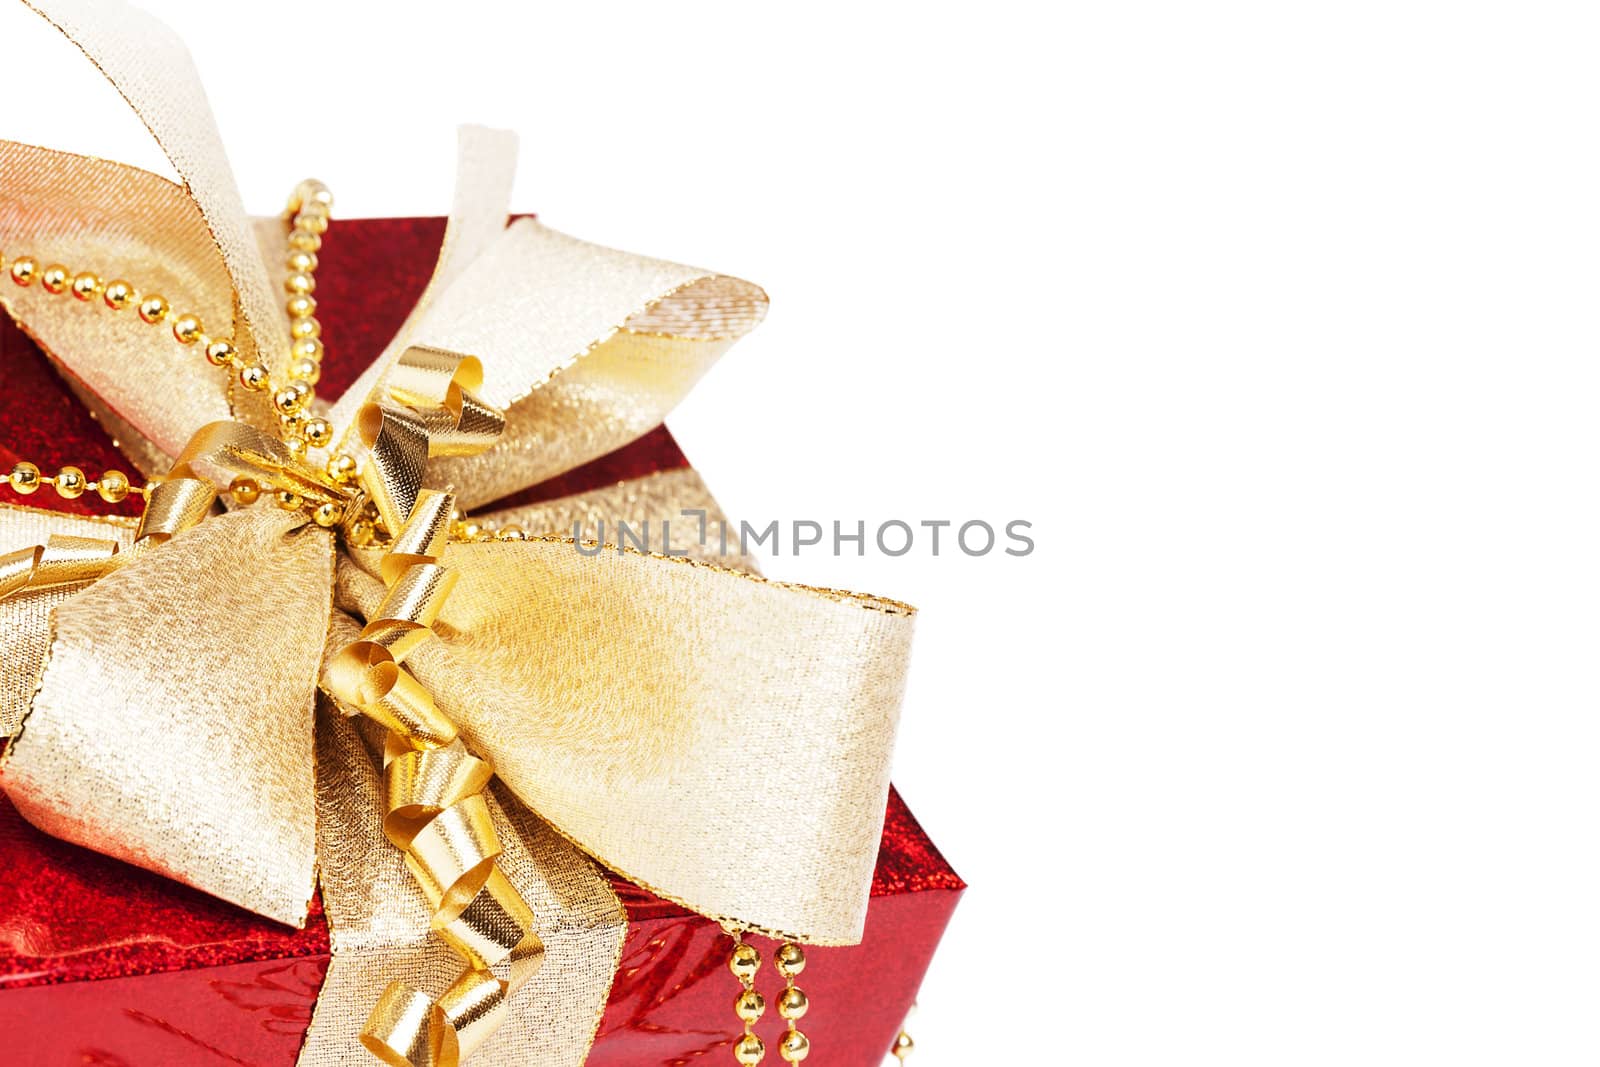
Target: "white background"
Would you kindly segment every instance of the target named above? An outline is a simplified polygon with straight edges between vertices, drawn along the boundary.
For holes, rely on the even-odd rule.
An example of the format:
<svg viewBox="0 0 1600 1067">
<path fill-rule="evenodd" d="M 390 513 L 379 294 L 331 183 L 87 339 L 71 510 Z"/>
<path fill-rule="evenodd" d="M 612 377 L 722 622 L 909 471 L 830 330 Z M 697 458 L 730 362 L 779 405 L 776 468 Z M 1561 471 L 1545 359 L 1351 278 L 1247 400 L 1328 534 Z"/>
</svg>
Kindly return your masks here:
<svg viewBox="0 0 1600 1067">
<path fill-rule="evenodd" d="M 971 888 L 927 979 L 915 1028 L 918 1064 L 1578 1064 L 1600 1056 L 1600 868 L 1596 864 L 1597 368 L 1599 26 L 1586 5 L 1446 3 L 1020 5 L 946 7 L 452 4 L 253 5 L 149 0 L 195 48 L 249 206 L 269 214 L 305 172 L 332 183 L 341 215 L 442 213 L 448 206 L 454 123 L 471 119 L 524 133 L 516 206 L 586 238 L 740 274 L 768 287 L 774 309 L 670 421 L 730 514 L 752 520 L 1029 519 L 1039 548 L 1030 558 L 784 556 L 766 564 L 772 575 L 897 595 L 924 609 L 895 779 Z M 126 112 L 67 47 L 18 9 L 0 9 L 7 68 L 3 134 L 160 166 Z"/>
</svg>

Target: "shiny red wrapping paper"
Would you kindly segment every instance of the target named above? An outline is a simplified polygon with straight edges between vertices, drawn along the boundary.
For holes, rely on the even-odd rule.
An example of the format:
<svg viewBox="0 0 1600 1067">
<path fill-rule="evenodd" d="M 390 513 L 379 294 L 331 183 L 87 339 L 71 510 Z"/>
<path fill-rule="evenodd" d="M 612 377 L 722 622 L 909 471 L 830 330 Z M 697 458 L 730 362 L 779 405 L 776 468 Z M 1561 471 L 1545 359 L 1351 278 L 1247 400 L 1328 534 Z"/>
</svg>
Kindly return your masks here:
<svg viewBox="0 0 1600 1067">
<path fill-rule="evenodd" d="M 159 1067 L 190 1064 L 289 1067 L 297 1054 L 328 963 L 329 935 L 318 901 L 305 930 L 289 929 L 171 881 L 37 832 L 0 796 L 0 1062 L 38 1067 Z M 895 794 L 891 794 L 863 944 L 849 948 L 813 948 L 802 984 L 813 1001 L 804 1023 L 816 1060 L 837 1067 L 872 1067 L 883 1061 L 964 886 Z M 646 1067 L 731 1062 L 736 982 L 724 967 L 729 942 L 718 926 L 613 877 L 630 919 L 626 945 L 588 1064 L 598 1067 Z M 443 219 L 342 221 L 330 231 L 319 259 L 318 313 L 330 343 L 319 392 L 336 397 L 395 333 L 426 282 L 443 232 Z M 26 459 L 48 467 L 71 463 L 92 471 L 132 467 L 36 348 L 8 319 L 0 321 L 0 466 Z M 688 463 L 664 427 L 639 441 L 504 503 L 549 499 Z M 33 498 L 27 502 L 76 512 L 136 514 L 137 505 Z M 757 1029 L 773 1045 L 783 1026 L 771 1011 Z"/>
</svg>

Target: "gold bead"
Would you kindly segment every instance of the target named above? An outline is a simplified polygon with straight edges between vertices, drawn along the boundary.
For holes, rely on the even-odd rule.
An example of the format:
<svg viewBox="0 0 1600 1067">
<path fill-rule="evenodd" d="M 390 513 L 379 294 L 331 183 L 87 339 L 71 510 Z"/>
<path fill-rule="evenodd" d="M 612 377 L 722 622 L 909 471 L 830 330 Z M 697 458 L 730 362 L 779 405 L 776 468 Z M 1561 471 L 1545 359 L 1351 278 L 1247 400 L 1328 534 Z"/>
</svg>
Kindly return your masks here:
<svg viewBox="0 0 1600 1067">
<path fill-rule="evenodd" d="M 236 354 L 234 347 L 226 341 L 217 341 L 208 345 L 205 352 L 207 361 L 216 366 L 223 366 L 232 362 Z"/>
<path fill-rule="evenodd" d="M 303 457 L 307 449 L 306 441 L 301 435 L 285 436 L 281 442 L 287 451 L 296 458 Z"/>
<path fill-rule="evenodd" d="M 302 504 L 302 498 L 294 492 L 286 490 L 280 490 L 275 495 L 275 503 L 280 509 L 291 511 L 299 509 Z"/>
<path fill-rule="evenodd" d="M 149 324 L 158 324 L 166 318 L 170 311 L 170 307 L 163 297 L 156 294 L 145 298 L 139 305 L 139 314 L 142 320 Z"/>
<path fill-rule="evenodd" d="M 86 491 L 88 479 L 82 470 L 74 466 L 64 466 L 55 474 L 54 487 L 57 495 L 64 499 L 76 499 Z"/>
<path fill-rule="evenodd" d="M 11 486 L 18 494 L 29 495 L 37 491 L 42 481 L 40 470 L 35 464 L 23 461 L 16 464 L 10 473 L 9 480 Z"/>
<path fill-rule="evenodd" d="M 317 302 L 313 296 L 302 294 L 290 298 L 285 306 L 291 318 L 302 318 L 311 316 L 316 312 Z"/>
<path fill-rule="evenodd" d="M 294 341 L 291 350 L 291 355 L 297 359 L 303 359 L 320 360 L 324 353 L 324 345 L 318 338 L 302 338 Z"/>
<path fill-rule="evenodd" d="M 241 384 L 252 391 L 259 391 L 267 388 L 269 381 L 268 369 L 259 363 L 241 369 L 239 376 Z"/>
<path fill-rule="evenodd" d="M 734 1008 L 735 1013 L 742 1022 L 753 1024 L 761 1018 L 765 1011 L 766 1006 L 764 996 L 754 989 L 746 989 L 738 994 Z"/>
<path fill-rule="evenodd" d="M 303 411 L 295 413 L 282 413 L 278 416 L 282 432 L 282 436 L 299 435 L 308 416 Z"/>
<path fill-rule="evenodd" d="M 286 260 L 287 269 L 292 272 L 313 272 L 317 269 L 318 261 L 316 253 L 297 249 L 291 251 Z"/>
<path fill-rule="evenodd" d="M 13 262 L 10 272 L 13 281 L 19 286 L 29 286 L 37 278 L 38 268 L 36 261 L 30 257 L 20 257 Z"/>
<path fill-rule="evenodd" d="M 787 1020 L 798 1020 L 805 1015 L 809 1007 L 809 1002 L 805 993 L 797 987 L 790 986 L 780 993 L 777 1005 L 777 1010 L 780 1016 Z"/>
<path fill-rule="evenodd" d="M 365 545 L 370 543 L 374 534 L 373 524 L 365 520 L 357 520 L 350 525 L 348 535 L 351 542 L 357 545 Z"/>
<path fill-rule="evenodd" d="M 525 541 L 527 537 L 525 530 L 519 525 L 512 524 L 500 528 L 495 535 L 496 540 L 511 542 Z"/>
<path fill-rule="evenodd" d="M 90 272 L 83 272 L 75 276 L 72 282 L 72 290 L 75 297 L 83 301 L 90 301 L 100 294 L 102 284 L 98 276 Z"/>
<path fill-rule="evenodd" d="M 237 504 L 248 505 L 255 503 L 260 497 L 260 487 L 254 480 L 243 477 L 238 477 L 232 480 L 229 491 Z"/>
<path fill-rule="evenodd" d="M 288 376 L 294 380 L 303 380 L 314 384 L 320 378 L 320 366 L 318 362 L 312 359 L 297 359 L 288 366 Z"/>
<path fill-rule="evenodd" d="M 796 1063 L 804 1060 L 809 1056 L 810 1046 L 808 1038 L 798 1030 L 789 1029 L 780 1040 L 779 1053 L 783 1060 L 790 1063 Z"/>
<path fill-rule="evenodd" d="M 306 421 L 302 429 L 303 434 L 308 444 L 317 448 L 325 447 L 331 439 L 332 433 L 331 424 L 324 418 L 313 418 Z"/>
<path fill-rule="evenodd" d="M 315 287 L 315 280 L 313 275 L 302 272 L 292 272 L 286 276 L 284 284 L 285 290 L 292 295 L 313 293 Z"/>
<path fill-rule="evenodd" d="M 325 211 L 333 205 L 333 199 L 330 189 L 322 182 L 315 179 L 306 179 L 297 184 L 290 202 L 296 211 L 306 205 L 317 205 Z"/>
<path fill-rule="evenodd" d="M 759 969 L 761 959 L 759 951 L 752 945 L 742 942 L 736 944 L 730 956 L 728 967 L 734 976 L 747 985 L 752 981 Z"/>
<path fill-rule="evenodd" d="M 131 285 L 125 281 L 117 280 L 106 284 L 103 294 L 104 301 L 110 309 L 120 311 L 131 305 L 137 298 L 137 294 Z"/>
<path fill-rule="evenodd" d="M 130 482 L 126 474 L 118 470 L 107 470 L 98 478 L 97 491 L 101 499 L 109 503 L 118 503 L 125 499 L 130 489 Z"/>
<path fill-rule="evenodd" d="M 895 1057 L 903 1062 L 915 1048 L 914 1042 L 908 1033 L 901 1031 L 897 1037 L 891 1051 Z"/>
<path fill-rule="evenodd" d="M 172 331 L 176 340 L 185 345 L 191 345 L 198 341 L 204 332 L 201 321 L 197 316 L 190 314 L 185 314 L 176 319 L 173 324 Z"/>
<path fill-rule="evenodd" d="M 317 234 L 306 230 L 296 229 L 290 232 L 288 240 L 289 248 L 313 252 L 319 251 L 321 246 L 321 237 Z"/>
<path fill-rule="evenodd" d="M 751 1032 L 743 1035 L 735 1044 L 733 1049 L 735 1058 L 738 1063 L 747 1067 L 753 1067 L 761 1062 L 765 1055 L 765 1045 L 759 1037 Z"/>
<path fill-rule="evenodd" d="M 319 321 L 313 317 L 291 319 L 291 337 L 296 340 L 319 337 L 321 332 Z"/>
<path fill-rule="evenodd" d="M 288 414 L 299 412 L 304 405 L 305 399 L 302 393 L 290 387 L 284 387 L 275 393 L 273 399 L 274 406 L 281 412 Z"/>
<path fill-rule="evenodd" d="M 779 948 L 773 960 L 780 974 L 785 978 L 792 978 L 802 973 L 806 965 L 806 959 L 804 951 L 798 944 L 786 943 Z"/>
<path fill-rule="evenodd" d="M 327 473 L 333 480 L 341 484 L 347 483 L 357 477 L 358 465 L 355 459 L 348 455 L 341 454 L 330 458 L 326 466 Z"/>
<path fill-rule="evenodd" d="M 313 514 L 313 519 L 316 524 L 324 528 L 330 528 L 338 524 L 343 519 L 343 507 L 337 503 L 329 502 L 324 502 L 316 508 Z"/>
<path fill-rule="evenodd" d="M 325 234 L 329 225 L 329 217 L 325 211 L 308 205 L 294 218 L 294 225 L 295 229 L 319 235 Z"/>
<path fill-rule="evenodd" d="M 57 294 L 64 292 L 70 283 L 70 275 L 66 268 L 58 264 L 54 264 L 45 268 L 41 276 L 41 281 L 43 285 L 49 292 Z"/>
</svg>

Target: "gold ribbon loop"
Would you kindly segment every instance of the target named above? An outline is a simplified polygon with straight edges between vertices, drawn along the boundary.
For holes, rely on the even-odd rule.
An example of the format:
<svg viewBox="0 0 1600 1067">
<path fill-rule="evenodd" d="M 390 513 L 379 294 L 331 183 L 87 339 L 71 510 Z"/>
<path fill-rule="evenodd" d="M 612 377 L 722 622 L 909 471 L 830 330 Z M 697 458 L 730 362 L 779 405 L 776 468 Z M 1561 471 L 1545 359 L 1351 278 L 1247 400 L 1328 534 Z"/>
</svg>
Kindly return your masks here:
<svg viewBox="0 0 1600 1067">
<path fill-rule="evenodd" d="M 431 695 L 381 644 L 363 640 L 351 644 L 335 656 L 324 675 L 324 685 L 340 700 L 357 708 L 418 747 L 435 748 L 450 745 L 457 736 L 454 726 L 437 708 Z"/>
<path fill-rule="evenodd" d="M 358 413 L 356 430 L 371 454 L 362 471 L 362 483 L 378 508 L 380 517 L 391 534 L 406 524 L 417 501 L 430 455 L 469 456 L 489 449 L 505 429 L 504 415 L 471 393 L 482 383 L 482 366 L 476 358 L 415 346 L 406 350 L 392 369 L 388 385 L 392 403 L 366 404 Z"/>
<path fill-rule="evenodd" d="M 454 498 L 452 493 L 425 489 L 418 494 L 409 519 L 394 537 L 379 567 L 381 577 L 387 585 L 393 585 L 407 569 L 416 564 L 434 562 L 443 555 L 453 518 Z"/>
<path fill-rule="evenodd" d="M 491 448 L 505 430 L 505 414 L 475 395 L 483 380 L 482 364 L 474 357 L 421 346 L 411 346 L 400 356 L 387 380 L 391 398 L 413 409 L 428 429 L 429 455 L 471 456 Z"/>
<path fill-rule="evenodd" d="M 217 498 L 217 493 L 210 484 L 198 478 L 177 476 L 169 478 L 153 486 L 139 525 L 137 540 L 152 539 L 159 542 L 167 540 L 176 534 L 198 525 L 209 513 Z"/>
<path fill-rule="evenodd" d="M 399 358 L 390 373 L 387 383 L 390 395 L 398 402 L 412 408 L 445 407 L 459 408 L 461 393 L 480 389 L 483 378 L 483 367 L 478 359 L 424 346 L 414 346 L 408 348 Z"/>
<path fill-rule="evenodd" d="M 377 618 L 363 630 L 362 639 L 384 646 L 396 662 L 401 662 L 411 650 L 431 635 L 431 628 L 456 581 L 456 575 L 435 563 L 417 563 L 406 569 L 392 587 L 378 610 Z"/>
<path fill-rule="evenodd" d="M 424 825 L 406 846 L 410 857 L 420 869 L 422 887 L 436 906 L 464 883 L 479 875 L 486 877 L 488 864 L 501 853 L 502 847 L 482 793 L 475 793 L 446 808 Z"/>
<path fill-rule="evenodd" d="M 507 1011 L 508 984 L 487 972 L 470 969 L 463 973 L 439 1000 L 438 1005 L 456 1036 L 461 1058 L 469 1057 L 503 1022 Z"/>
<path fill-rule="evenodd" d="M 430 456 L 470 456 L 486 450 L 499 438 L 505 427 L 504 417 L 473 394 L 463 394 L 457 400 L 457 411 L 445 407 L 420 409 L 415 412 L 429 430 Z"/>
<path fill-rule="evenodd" d="M 457 739 L 454 727 L 436 707 L 432 696 L 401 664 L 402 659 L 432 635 L 431 629 L 457 578 L 434 561 L 446 542 L 452 502 L 449 494 L 421 489 L 412 500 L 420 502 L 394 542 L 401 550 L 386 571 L 388 593 L 355 642 L 351 642 L 332 659 L 325 675 L 325 686 L 338 698 L 378 720 L 413 747 L 431 749 L 449 745 Z"/>
<path fill-rule="evenodd" d="M 66 535 L 51 534 L 45 545 L 25 548 L 0 557 L 0 600 L 23 589 L 42 589 L 92 580 L 101 576 L 112 566 L 119 547 L 118 542 L 101 539 Z"/>
<path fill-rule="evenodd" d="M 472 756 L 458 740 L 445 748 L 427 750 L 407 749 L 389 760 L 385 768 L 386 817 L 383 831 L 397 847 L 406 848 L 427 821 L 467 796 L 481 792 L 492 778 L 493 769 L 487 762 Z M 391 734 L 397 748 L 404 743 Z"/>
<path fill-rule="evenodd" d="M 543 944 L 533 932 L 534 917 L 529 907 L 498 867 L 492 867 L 485 881 L 471 893 L 456 891 L 446 893 L 432 921 L 433 928 L 462 956 L 479 969 L 487 969 L 521 951 L 520 959 L 526 961 L 543 957 Z"/>
<path fill-rule="evenodd" d="M 407 521 L 418 498 L 429 455 L 429 435 L 427 427 L 415 413 L 385 404 L 368 404 L 361 409 L 358 418 L 358 434 L 371 453 L 361 472 L 362 485 L 376 505 L 381 519 L 390 532 L 399 530 Z"/>
<path fill-rule="evenodd" d="M 361 1043 L 391 1067 L 457 1067 L 499 1028 L 506 1016 L 509 998 L 516 986 L 488 971 L 468 969 L 435 1001 L 408 984 L 396 981 L 386 988 L 362 1032 Z"/>
<path fill-rule="evenodd" d="M 360 1035 L 362 1045 L 391 1067 L 457 1067 L 460 1059 L 458 1042 L 453 1029 L 431 997 L 403 982 L 390 983 L 381 995 Z"/>
</svg>

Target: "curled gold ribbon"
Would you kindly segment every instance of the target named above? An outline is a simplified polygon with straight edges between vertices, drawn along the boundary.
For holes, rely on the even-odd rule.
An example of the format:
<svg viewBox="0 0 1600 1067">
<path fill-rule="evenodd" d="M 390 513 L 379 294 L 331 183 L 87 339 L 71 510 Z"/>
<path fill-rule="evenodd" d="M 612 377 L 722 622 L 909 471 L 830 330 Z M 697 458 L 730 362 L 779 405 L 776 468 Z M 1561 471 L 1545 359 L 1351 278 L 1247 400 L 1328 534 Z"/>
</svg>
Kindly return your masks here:
<svg viewBox="0 0 1600 1067">
<path fill-rule="evenodd" d="M 357 430 L 370 455 L 360 478 L 389 532 L 399 532 L 415 507 L 430 456 L 469 456 L 489 449 L 505 429 L 505 415 L 479 399 L 473 392 L 482 382 L 482 366 L 476 358 L 413 345 L 402 354 L 391 371 L 387 386 L 392 403 L 370 403 L 357 413 Z"/>
<path fill-rule="evenodd" d="M 475 392 L 482 386 L 483 372 L 478 359 L 422 346 L 411 346 L 400 357 L 386 382 L 391 397 L 421 413 L 427 425 L 429 456 L 472 456 L 493 446 L 507 425 L 504 413 L 482 400 Z"/>
<path fill-rule="evenodd" d="M 437 1000 L 404 981 L 393 981 L 381 995 L 360 1035 L 362 1044 L 389 1064 L 417 1067 L 454 1067 L 492 1034 L 506 1014 L 508 998 L 540 968 L 545 952 L 530 908 L 496 864 L 502 848 L 483 793 L 493 775 L 493 766 L 469 753 L 449 719 L 439 712 L 429 692 L 403 667 L 403 659 L 427 640 L 456 580 L 438 561 L 452 519 L 452 496 L 423 489 L 384 562 L 388 593 L 357 639 L 336 654 L 323 679 L 332 694 L 386 726 L 383 833 L 405 854 L 406 865 L 434 909 L 431 928 L 465 960 L 466 968 Z"/>
<path fill-rule="evenodd" d="M 454 1067 L 493 1034 L 506 1015 L 509 997 L 539 970 L 546 952 L 531 909 L 495 862 L 502 849 L 483 791 L 493 776 L 493 766 L 470 753 L 427 689 L 404 667 L 404 659 L 433 636 L 433 628 L 457 578 L 439 562 L 455 516 L 453 494 L 420 487 L 430 454 L 466 455 L 489 447 L 505 426 L 503 417 L 471 394 L 482 378 L 478 360 L 414 347 L 403 353 L 387 381 L 391 398 L 407 408 L 372 404 L 361 412 L 362 437 L 371 451 L 361 477 L 385 524 L 395 534 L 379 567 L 388 591 L 356 639 L 336 654 L 325 672 L 324 685 L 338 698 L 386 727 L 384 835 L 404 853 L 405 863 L 433 909 L 430 927 L 465 960 L 465 970 L 436 1000 L 404 980 L 390 983 L 379 998 L 359 1036 L 363 1046 L 388 1063 L 413 1067 Z"/>
<path fill-rule="evenodd" d="M 44 545 L 28 547 L 0 556 L 0 600 L 25 589 L 40 589 L 89 581 L 99 577 L 109 569 L 120 546 L 114 541 L 92 538 L 52 534 Z"/>
</svg>

